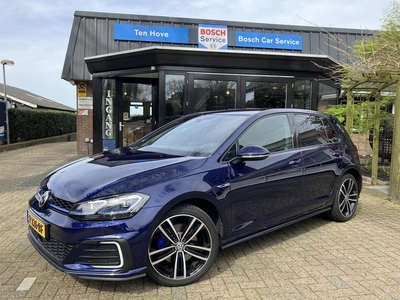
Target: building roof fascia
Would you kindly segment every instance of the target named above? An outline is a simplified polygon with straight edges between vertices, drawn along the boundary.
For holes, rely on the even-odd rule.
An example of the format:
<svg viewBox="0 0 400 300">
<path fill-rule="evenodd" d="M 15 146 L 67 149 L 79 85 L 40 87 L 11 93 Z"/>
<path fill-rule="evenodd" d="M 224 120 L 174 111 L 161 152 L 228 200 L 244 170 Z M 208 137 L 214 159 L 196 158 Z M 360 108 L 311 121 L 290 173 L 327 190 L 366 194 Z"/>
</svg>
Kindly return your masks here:
<svg viewBox="0 0 400 300">
<path fill-rule="evenodd" d="M 70 36 L 69 43 L 68 42 L 67 50 L 63 67 L 61 78 L 66 80 L 73 84 L 74 82 L 72 78 L 69 78 L 72 73 L 71 71 L 70 73 L 73 64 L 72 64 L 74 53 L 75 48 L 77 43 L 78 34 L 80 23 L 80 18 L 76 17 L 74 17 L 73 23 Z"/>
<path fill-rule="evenodd" d="M 195 18 L 172 17 L 164 16 L 142 15 L 130 14 L 101 12 L 79 11 L 75 11 L 74 16 L 81 18 L 99 18 L 121 20 L 138 20 L 145 21 L 170 22 L 188 24 L 196 23 L 200 24 L 205 23 L 219 25 L 224 25 L 238 27 L 249 27 L 282 30 L 290 31 L 294 30 L 311 31 L 319 32 L 324 31 L 331 33 L 347 33 L 364 34 L 369 35 L 375 32 L 377 30 L 344 28 L 322 27 L 312 24 L 309 26 L 298 25 L 276 24 L 252 22 L 225 20 L 199 19 Z"/>
</svg>

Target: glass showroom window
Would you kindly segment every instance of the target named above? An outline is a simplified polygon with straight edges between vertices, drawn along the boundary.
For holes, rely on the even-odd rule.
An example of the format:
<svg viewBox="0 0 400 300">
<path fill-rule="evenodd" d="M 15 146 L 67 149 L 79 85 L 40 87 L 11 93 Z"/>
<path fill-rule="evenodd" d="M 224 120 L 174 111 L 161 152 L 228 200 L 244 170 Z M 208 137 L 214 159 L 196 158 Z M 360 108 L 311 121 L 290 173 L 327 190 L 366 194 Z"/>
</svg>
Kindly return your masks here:
<svg viewBox="0 0 400 300">
<path fill-rule="evenodd" d="M 318 101 L 318 111 L 324 112 L 327 109 L 329 105 L 334 105 L 338 104 L 339 89 L 326 85 L 320 82 L 319 81 Z"/>
<path fill-rule="evenodd" d="M 246 98 L 245 108 L 286 108 L 287 90 L 287 83 L 271 82 L 258 82 L 250 81 L 246 83 Z"/>
<path fill-rule="evenodd" d="M 311 81 L 309 80 L 296 80 L 294 86 L 294 108 L 305 109 L 311 109 Z"/>
<path fill-rule="evenodd" d="M 236 95 L 237 85 L 236 81 L 208 80 L 194 80 L 194 106 L 193 111 L 197 112 L 230 109 L 236 108 Z"/>
<path fill-rule="evenodd" d="M 185 75 L 177 75 L 167 74 L 165 77 L 165 118 L 166 123 L 184 114 L 184 105 L 183 107 L 184 99 L 184 83 Z"/>
</svg>

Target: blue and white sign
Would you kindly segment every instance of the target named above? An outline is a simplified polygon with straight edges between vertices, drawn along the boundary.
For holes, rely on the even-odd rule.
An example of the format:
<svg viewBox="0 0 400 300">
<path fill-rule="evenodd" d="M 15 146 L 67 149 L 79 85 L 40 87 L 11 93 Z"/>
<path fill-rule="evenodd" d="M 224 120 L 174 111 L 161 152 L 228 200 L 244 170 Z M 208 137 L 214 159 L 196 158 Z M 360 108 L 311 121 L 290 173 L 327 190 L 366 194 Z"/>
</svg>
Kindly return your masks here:
<svg viewBox="0 0 400 300">
<path fill-rule="evenodd" d="M 189 39 L 188 34 L 188 28 L 180 28 L 160 26 L 145 26 L 141 25 L 119 24 L 114 24 L 114 40 L 133 41 L 157 42 L 164 43 L 178 43 L 187 44 Z"/>
<path fill-rule="evenodd" d="M 216 25 L 202 24 L 198 24 L 198 48 L 215 49 L 215 50 L 222 49 L 227 49 L 228 41 L 228 31 L 227 26 Z"/>
<path fill-rule="evenodd" d="M 302 35 L 277 34 L 264 33 L 252 32 L 242 32 L 238 31 L 240 32 L 236 32 L 236 46 L 240 47 L 257 48 L 275 49 L 296 50 L 302 50 Z"/>
<path fill-rule="evenodd" d="M 116 140 L 105 140 L 103 139 L 102 143 L 103 151 L 108 151 L 116 149 Z"/>
</svg>

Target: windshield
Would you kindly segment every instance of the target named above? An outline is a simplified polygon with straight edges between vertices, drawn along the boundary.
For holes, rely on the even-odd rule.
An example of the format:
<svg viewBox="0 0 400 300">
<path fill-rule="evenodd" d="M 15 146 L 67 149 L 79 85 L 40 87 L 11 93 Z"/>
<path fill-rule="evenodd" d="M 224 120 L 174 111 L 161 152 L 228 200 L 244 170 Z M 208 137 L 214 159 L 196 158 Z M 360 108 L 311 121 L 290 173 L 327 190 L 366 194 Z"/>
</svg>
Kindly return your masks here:
<svg viewBox="0 0 400 300">
<path fill-rule="evenodd" d="M 144 151 L 159 152 L 173 155 L 188 156 L 208 156 L 214 153 L 228 138 L 249 116 L 236 114 L 207 114 L 188 119 L 184 117 L 170 123 L 135 143 L 130 147 L 136 150 Z"/>
</svg>

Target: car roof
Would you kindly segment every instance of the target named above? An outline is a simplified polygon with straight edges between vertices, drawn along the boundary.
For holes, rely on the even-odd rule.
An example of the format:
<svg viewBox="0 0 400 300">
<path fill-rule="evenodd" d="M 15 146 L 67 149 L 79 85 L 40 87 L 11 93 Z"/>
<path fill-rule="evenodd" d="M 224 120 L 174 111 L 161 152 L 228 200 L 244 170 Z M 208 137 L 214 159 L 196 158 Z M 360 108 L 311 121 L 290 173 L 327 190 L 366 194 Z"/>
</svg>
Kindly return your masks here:
<svg viewBox="0 0 400 300">
<path fill-rule="evenodd" d="M 314 114 L 323 115 L 322 113 L 317 111 L 311 110 L 302 109 L 288 108 L 280 108 L 260 109 L 256 109 L 250 108 L 252 109 L 236 109 L 222 110 L 210 111 L 195 113 L 191 115 L 198 115 L 219 114 L 223 114 L 242 115 L 244 114 L 249 116 L 260 115 L 266 115 L 278 113 L 299 113 Z"/>
</svg>

